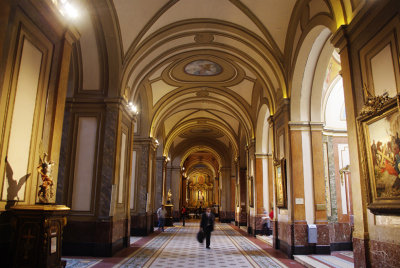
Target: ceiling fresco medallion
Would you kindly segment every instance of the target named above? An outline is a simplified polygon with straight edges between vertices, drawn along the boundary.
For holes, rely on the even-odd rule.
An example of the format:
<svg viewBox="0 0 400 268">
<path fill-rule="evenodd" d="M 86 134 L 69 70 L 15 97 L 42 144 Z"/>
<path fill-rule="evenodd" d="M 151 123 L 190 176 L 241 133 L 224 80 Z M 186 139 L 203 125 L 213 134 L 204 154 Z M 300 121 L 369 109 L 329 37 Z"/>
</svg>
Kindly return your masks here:
<svg viewBox="0 0 400 268">
<path fill-rule="evenodd" d="M 222 71 L 222 67 L 218 64 L 214 62 L 207 60 L 195 60 L 186 65 L 184 69 L 185 73 L 186 73 L 190 75 L 201 76 L 212 76 L 220 74 Z"/>
<path fill-rule="evenodd" d="M 168 67 L 163 70 L 162 75 L 164 82 L 172 86 L 181 87 L 185 85 L 190 85 L 191 87 L 195 84 L 199 87 L 213 87 L 217 85 L 222 86 L 231 86 L 239 84 L 245 78 L 245 73 L 243 69 L 233 61 L 219 57 L 220 56 L 199 53 L 199 51 L 196 56 L 189 53 L 179 56 L 183 57 L 182 59 L 173 61 Z"/>
</svg>

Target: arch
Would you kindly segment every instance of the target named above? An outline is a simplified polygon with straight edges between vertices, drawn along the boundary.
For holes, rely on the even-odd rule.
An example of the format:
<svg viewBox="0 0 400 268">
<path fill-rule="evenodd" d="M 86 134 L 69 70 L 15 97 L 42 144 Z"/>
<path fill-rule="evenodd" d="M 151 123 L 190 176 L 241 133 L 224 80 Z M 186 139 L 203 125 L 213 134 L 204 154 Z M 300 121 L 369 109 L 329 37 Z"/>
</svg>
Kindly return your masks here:
<svg viewBox="0 0 400 268">
<path fill-rule="evenodd" d="M 269 136 L 269 132 L 268 119 L 270 115 L 270 112 L 266 104 L 263 104 L 260 109 L 258 114 L 256 128 L 256 154 L 264 154 L 268 153 L 269 142 L 268 140 Z"/>
<path fill-rule="evenodd" d="M 300 121 L 311 121 L 311 97 L 315 72 L 321 51 L 326 43 L 331 34 L 330 30 L 324 26 L 320 25 L 311 30 L 305 39 L 298 55 L 293 74 L 291 98 L 291 121 L 299 122 Z"/>
<path fill-rule="evenodd" d="M 208 119 L 206 123 L 199 123 L 197 119 L 192 119 L 194 120 L 189 120 L 181 125 L 176 127 L 172 132 L 166 139 L 164 150 L 164 154 L 162 155 L 168 155 L 169 150 L 172 144 L 175 139 L 181 132 L 189 129 L 196 126 L 197 127 L 209 127 L 218 129 L 226 135 L 230 141 L 233 147 L 234 158 L 238 158 L 238 147 L 235 141 L 235 138 L 229 130 L 214 120 L 209 120 Z"/>
<path fill-rule="evenodd" d="M 210 152 L 216 159 L 219 165 L 219 168 L 223 167 L 222 166 L 222 162 L 221 157 L 217 151 L 210 147 L 206 145 L 198 145 L 190 148 L 185 152 L 184 153 L 181 159 L 180 166 L 182 167 L 187 158 L 192 154 L 196 152 L 203 151 Z"/>
</svg>

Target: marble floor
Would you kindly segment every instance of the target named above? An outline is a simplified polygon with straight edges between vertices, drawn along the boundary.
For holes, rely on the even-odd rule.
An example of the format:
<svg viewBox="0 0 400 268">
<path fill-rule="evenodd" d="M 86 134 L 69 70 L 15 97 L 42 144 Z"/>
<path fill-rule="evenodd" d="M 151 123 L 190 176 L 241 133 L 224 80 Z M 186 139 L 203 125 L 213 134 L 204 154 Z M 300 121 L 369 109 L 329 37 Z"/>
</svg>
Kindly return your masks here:
<svg viewBox="0 0 400 268">
<path fill-rule="evenodd" d="M 329 255 L 294 255 L 294 259 L 296 260 L 305 266 L 311 268 L 354 268 L 354 257 L 352 251 L 337 251 L 332 253 Z"/>
<path fill-rule="evenodd" d="M 74 258 L 66 257 L 68 268 L 76 267 L 83 268 L 93 267 L 97 268 L 106 267 L 221 267 L 305 267 L 294 260 L 289 259 L 282 253 L 274 249 L 262 240 L 249 236 L 244 232 L 238 228 L 230 224 L 217 223 L 211 238 L 211 249 L 205 249 L 205 243 L 201 244 L 197 242 L 196 235 L 199 229 L 199 222 L 187 222 L 185 227 L 176 222 L 173 227 L 166 228 L 165 232 L 158 232 L 146 237 L 131 240 L 131 247 L 122 251 L 112 258 L 105 258 L 101 259 L 93 258 Z"/>
</svg>

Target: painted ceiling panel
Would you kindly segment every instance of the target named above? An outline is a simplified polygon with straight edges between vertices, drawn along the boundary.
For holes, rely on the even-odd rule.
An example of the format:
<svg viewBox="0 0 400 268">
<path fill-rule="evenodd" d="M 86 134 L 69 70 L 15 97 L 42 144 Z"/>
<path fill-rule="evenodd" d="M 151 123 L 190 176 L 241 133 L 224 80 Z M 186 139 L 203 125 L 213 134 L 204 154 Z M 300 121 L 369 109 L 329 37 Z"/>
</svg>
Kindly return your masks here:
<svg viewBox="0 0 400 268">
<path fill-rule="evenodd" d="M 271 4 L 266 4 L 266 0 L 242 0 L 242 2 L 250 8 L 250 9 L 264 25 L 272 36 L 282 52 L 284 51 L 285 42 L 286 34 L 290 19 L 292 11 L 297 0 L 287 0 L 271 1 Z"/>
<path fill-rule="evenodd" d="M 150 81 L 156 79 L 160 78 L 161 74 L 164 70 L 169 64 L 170 63 L 167 63 L 163 65 L 158 68 L 149 78 Z"/>
<path fill-rule="evenodd" d="M 321 12 L 331 13 L 330 12 L 329 8 L 324 1 L 318 0 L 314 0 L 309 3 L 310 11 L 310 19 L 314 17 L 317 14 Z"/>
<path fill-rule="evenodd" d="M 167 0 L 146 0 L 145 6 L 142 0 L 113 0 L 116 11 L 118 16 L 120 29 L 122 37 L 123 51 L 126 52 L 130 46 L 130 45 L 138 35 L 139 33 L 156 13 L 159 10 L 169 1 Z"/>
<path fill-rule="evenodd" d="M 221 137 L 216 139 L 220 141 L 223 143 L 223 144 L 229 148 L 229 139 L 225 136 Z"/>
<path fill-rule="evenodd" d="M 230 87 L 231 90 L 238 94 L 244 99 L 245 99 L 248 104 L 251 105 L 252 97 L 252 95 L 254 84 L 253 82 L 246 79 L 244 79 L 241 83 L 235 86 Z"/>
<path fill-rule="evenodd" d="M 165 105 L 163 108 L 163 113 L 168 111 L 171 109 L 173 109 L 172 106 L 175 106 L 177 102 L 178 103 L 179 103 L 187 99 L 187 98 L 191 98 L 196 96 L 195 93 L 190 93 L 175 97 L 174 97 L 172 102 L 165 103 Z M 190 105 L 180 105 L 177 107 L 175 107 L 174 112 L 181 111 L 187 109 L 192 109 L 192 106 Z"/>
<path fill-rule="evenodd" d="M 243 65 L 237 62 L 236 62 L 245 72 L 246 76 L 247 76 L 255 80 L 257 78 L 255 74 L 246 67 Z"/>
<path fill-rule="evenodd" d="M 166 59 L 159 56 L 167 50 L 173 49 L 180 45 L 193 42 L 193 36 L 187 36 L 189 37 L 178 38 L 160 46 L 156 48 L 151 48 L 150 47 L 149 52 L 143 60 L 137 61 L 137 65 L 130 76 L 131 78 L 129 84 L 130 85 L 131 85 L 133 81 L 131 81 L 135 78 L 139 77 L 141 75 L 139 75 L 141 71 L 149 66 L 150 62 L 157 60 L 159 62 Z M 168 54 L 168 58 L 169 57 L 182 52 L 186 50 L 180 50 L 178 51 L 172 51 Z"/>
<path fill-rule="evenodd" d="M 185 121 L 197 118 L 207 118 L 214 119 L 218 121 L 222 121 L 220 120 L 222 119 L 206 111 L 199 111 L 195 113 L 194 113 L 189 116 L 185 118 Z"/>
<path fill-rule="evenodd" d="M 165 129 L 165 133 L 167 136 L 170 131 L 181 119 L 194 112 L 196 110 L 185 110 L 176 113 L 170 116 L 165 120 L 164 125 Z"/>
<path fill-rule="evenodd" d="M 185 139 L 178 136 L 174 139 L 174 145 L 176 148 L 179 144 L 180 143 L 185 140 Z"/>
<path fill-rule="evenodd" d="M 204 0 L 200 1 L 196 0 L 187 0 L 183 1 L 179 1 L 159 18 L 144 36 L 142 40 L 154 32 L 167 25 L 178 21 L 190 19 L 203 18 L 208 18 L 212 19 L 223 20 L 237 24 L 247 28 L 250 31 L 254 32 L 261 37 L 265 39 L 262 33 L 250 18 L 235 6 L 227 0 Z"/>
<path fill-rule="evenodd" d="M 214 114 L 221 118 L 229 124 L 238 136 L 239 126 L 239 121 L 233 117 L 225 113 L 216 111 L 213 111 Z"/>
<path fill-rule="evenodd" d="M 235 48 L 246 53 L 246 57 L 249 57 L 255 60 L 257 62 L 247 62 L 254 65 L 255 63 L 259 64 L 264 71 L 268 74 L 270 79 L 273 84 L 273 89 L 280 88 L 280 87 L 275 75 L 271 67 L 262 56 L 262 52 L 257 53 L 255 50 L 250 50 L 246 45 L 241 42 L 225 37 L 220 36 L 216 36 L 215 39 L 216 42 L 226 43 Z M 253 67 L 256 69 L 260 69 L 255 66 Z M 243 56 L 242 54 L 241 57 Z"/>
<path fill-rule="evenodd" d="M 165 83 L 164 81 L 160 80 L 151 84 L 153 100 L 153 106 L 165 95 L 175 89 L 177 88 L 172 86 L 171 86 Z"/>
</svg>

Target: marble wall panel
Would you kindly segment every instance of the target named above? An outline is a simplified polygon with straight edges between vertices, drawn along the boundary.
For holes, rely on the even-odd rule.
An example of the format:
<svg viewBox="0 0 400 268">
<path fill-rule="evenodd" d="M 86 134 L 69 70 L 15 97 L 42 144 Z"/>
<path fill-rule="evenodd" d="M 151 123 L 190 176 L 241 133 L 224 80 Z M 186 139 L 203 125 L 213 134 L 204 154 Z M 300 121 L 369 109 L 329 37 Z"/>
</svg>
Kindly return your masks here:
<svg viewBox="0 0 400 268">
<path fill-rule="evenodd" d="M 400 245 L 398 244 L 387 243 L 373 240 L 371 240 L 370 243 L 370 253 L 371 267 L 400 267 Z"/>
<path fill-rule="evenodd" d="M 119 111 L 118 106 L 109 106 L 106 111 L 104 131 L 103 148 L 102 147 L 103 152 L 101 160 L 101 185 L 99 203 L 98 209 L 100 218 L 104 218 L 109 217 L 110 205 L 111 199 L 111 195 L 115 165 L 115 158 L 117 133 L 117 129 L 118 115 Z"/>
<path fill-rule="evenodd" d="M 352 226 L 348 223 L 330 223 L 329 226 L 330 239 L 330 243 L 347 242 L 351 242 L 352 234 Z"/>
<path fill-rule="evenodd" d="M 353 245 L 354 263 L 354 267 L 359 268 L 363 267 L 367 267 L 366 253 L 367 245 L 366 241 L 362 239 L 354 238 L 353 239 Z"/>
<path fill-rule="evenodd" d="M 302 246 L 308 245 L 308 240 L 307 225 L 305 224 L 294 224 L 294 244 L 297 246 L 303 245 Z"/>
<path fill-rule="evenodd" d="M 328 245 L 330 244 L 330 240 L 329 233 L 330 235 L 329 229 L 329 225 L 327 224 L 318 224 L 317 227 L 317 244 L 320 245 Z"/>
</svg>

